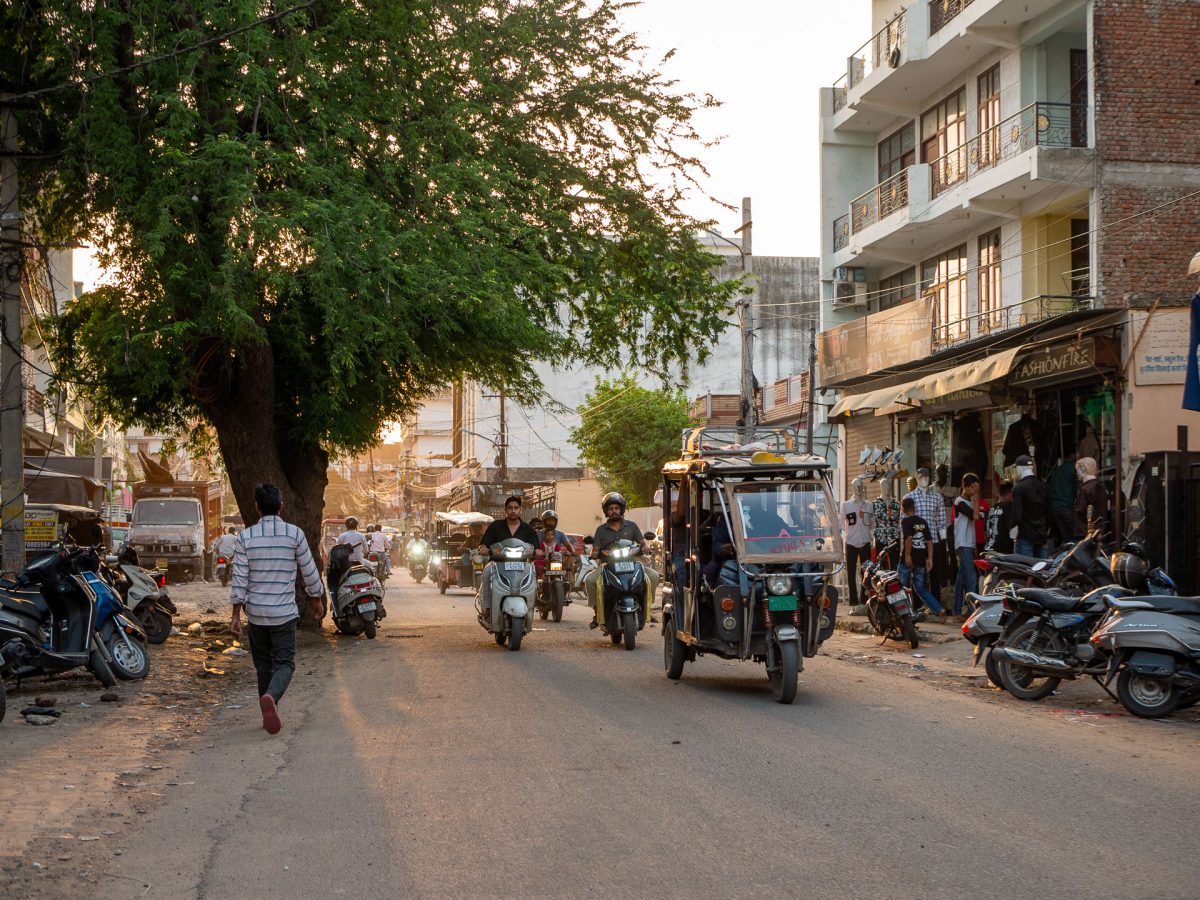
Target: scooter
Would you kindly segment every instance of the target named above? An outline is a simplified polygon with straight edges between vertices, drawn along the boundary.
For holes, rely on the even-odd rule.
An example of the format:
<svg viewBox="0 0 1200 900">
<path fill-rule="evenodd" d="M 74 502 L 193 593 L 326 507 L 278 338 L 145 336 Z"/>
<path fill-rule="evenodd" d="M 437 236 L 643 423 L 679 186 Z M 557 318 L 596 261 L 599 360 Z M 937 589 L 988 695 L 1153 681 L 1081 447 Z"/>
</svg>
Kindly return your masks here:
<svg viewBox="0 0 1200 900">
<path fill-rule="evenodd" d="M 540 583 L 535 606 L 543 621 L 552 616 L 555 623 L 561 622 L 564 608 L 572 602 L 567 597 L 567 581 L 568 573 L 565 555 L 560 551 L 553 551 L 548 554 Z"/>
<path fill-rule="evenodd" d="M 982 594 L 968 592 L 966 596 L 967 602 L 974 610 L 963 624 L 962 633 L 967 640 L 974 645 L 973 664 L 976 668 L 983 659 L 988 680 L 997 688 L 1004 688 L 996 661 L 992 656 L 991 650 L 1001 638 L 1004 628 L 1000 623 L 1004 610 L 1002 593 Z"/>
<path fill-rule="evenodd" d="M 1092 645 L 1110 655 L 1104 686 L 1116 679 L 1118 700 L 1131 714 L 1144 718 L 1160 718 L 1200 702 L 1200 597 L 1177 597 L 1157 595 L 1106 597 L 1109 614 L 1091 636 Z"/>
<path fill-rule="evenodd" d="M 897 571 L 881 568 L 876 562 L 868 562 L 862 565 L 862 578 L 860 590 L 871 627 L 885 640 L 891 639 L 908 641 L 912 649 L 917 649 L 919 645 L 911 593 L 904 585 Z"/>
<path fill-rule="evenodd" d="M 649 611 L 646 607 L 646 586 L 647 578 L 643 564 L 639 558 L 642 548 L 628 539 L 619 539 L 601 550 L 602 571 L 598 581 L 599 603 L 603 603 L 604 621 L 602 633 L 609 636 L 613 646 L 624 640 L 626 650 L 635 650 L 637 632 L 644 628 L 649 618 Z"/>
<path fill-rule="evenodd" d="M 507 643 L 509 651 L 519 651 L 524 635 L 533 628 L 533 613 L 538 581 L 533 559 L 535 550 L 532 546 L 515 538 L 509 538 L 490 546 L 492 565 L 483 573 L 490 581 L 491 610 L 484 611 L 482 586 L 476 597 L 476 608 L 478 620 L 485 630 L 493 635 L 498 646 Z"/>
<path fill-rule="evenodd" d="M 224 556 L 218 554 L 215 564 L 215 573 L 220 582 L 223 587 L 228 586 L 230 578 L 230 565 L 228 559 Z"/>
<path fill-rule="evenodd" d="M 332 614 L 335 626 L 340 633 L 354 636 L 364 633 L 367 639 L 375 639 L 377 632 L 377 622 L 387 616 L 383 602 L 384 588 L 368 564 L 350 562 L 351 547 L 346 544 L 337 544 L 331 550 L 329 556 L 328 578 L 330 594 L 333 599 Z"/>
<path fill-rule="evenodd" d="M 119 575 L 116 581 L 116 586 L 127 608 L 144 631 L 149 642 L 153 644 L 162 644 L 169 636 L 174 617 L 179 612 L 167 593 L 165 574 L 140 567 L 137 552 L 127 545 L 118 557 L 110 558 L 110 564 Z"/>
<path fill-rule="evenodd" d="M 111 569 L 101 568 L 97 572 L 85 571 L 80 576 L 94 595 L 96 608 L 96 630 L 109 656 L 109 662 L 116 676 L 125 680 L 136 680 L 145 678 L 149 671 L 150 665 L 146 633 L 127 612 L 126 606 L 115 586 L 116 575 Z"/>
<path fill-rule="evenodd" d="M 79 556 L 95 551 L 72 550 L 60 545 L 52 552 L 38 558 L 26 566 L 14 582 L 0 582 L 0 678 L 20 678 L 41 674 L 54 674 L 85 665 L 106 688 L 114 686 L 116 681 L 109 664 L 107 651 L 96 632 L 97 614 L 95 596 L 75 570 Z"/>
</svg>

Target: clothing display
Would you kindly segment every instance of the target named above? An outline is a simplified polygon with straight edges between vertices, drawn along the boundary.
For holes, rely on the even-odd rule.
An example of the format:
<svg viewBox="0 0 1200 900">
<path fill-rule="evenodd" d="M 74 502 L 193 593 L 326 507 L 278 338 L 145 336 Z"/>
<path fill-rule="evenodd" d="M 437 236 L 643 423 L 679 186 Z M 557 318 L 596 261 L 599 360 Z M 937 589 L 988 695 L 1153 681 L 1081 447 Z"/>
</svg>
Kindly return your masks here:
<svg viewBox="0 0 1200 900">
<path fill-rule="evenodd" d="M 1092 477 L 1080 486 L 1074 505 L 1074 537 L 1081 537 L 1086 535 L 1092 526 L 1100 528 L 1104 532 L 1109 531 L 1109 500 L 1107 490 L 1098 478 Z"/>
<path fill-rule="evenodd" d="M 1048 449 L 1040 425 L 1026 412 L 1020 419 L 1009 426 L 1002 448 L 1004 465 L 1012 466 L 1020 455 L 1027 454 L 1037 460 L 1041 471 L 1046 464 Z"/>
<path fill-rule="evenodd" d="M 1000 553 L 1013 553 L 1014 542 L 1011 536 L 1011 531 L 1014 526 L 1014 520 L 1012 510 L 1013 503 L 1011 499 L 998 501 L 989 511 L 986 521 L 986 540 L 984 546 L 985 550 Z"/>
<path fill-rule="evenodd" d="M 872 506 L 865 501 L 861 501 L 855 497 L 842 502 L 841 509 L 843 524 L 844 541 L 847 546 L 862 547 L 868 545 L 872 540 L 875 523 L 875 514 Z"/>
<path fill-rule="evenodd" d="M 898 544 L 901 536 L 900 525 L 901 511 L 899 502 L 893 499 L 887 499 L 880 497 L 873 502 L 874 524 L 874 543 L 877 556 L 881 554 L 894 544 Z"/>
</svg>

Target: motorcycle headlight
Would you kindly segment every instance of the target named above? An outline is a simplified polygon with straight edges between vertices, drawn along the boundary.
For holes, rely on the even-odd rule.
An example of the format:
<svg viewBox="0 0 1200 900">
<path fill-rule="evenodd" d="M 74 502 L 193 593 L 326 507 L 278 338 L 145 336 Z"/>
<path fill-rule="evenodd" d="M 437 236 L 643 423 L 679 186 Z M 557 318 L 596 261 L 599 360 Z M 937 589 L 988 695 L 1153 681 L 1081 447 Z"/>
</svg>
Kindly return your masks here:
<svg viewBox="0 0 1200 900">
<path fill-rule="evenodd" d="M 767 578 L 767 589 L 770 594 L 779 596 L 792 594 L 793 580 L 791 576 L 775 575 Z"/>
<path fill-rule="evenodd" d="M 630 556 L 630 550 L 627 548 L 623 548 L 619 549 L 615 549 L 608 554 L 613 558 L 624 558 Z"/>
<path fill-rule="evenodd" d="M 509 548 L 504 551 L 505 557 L 509 559 L 524 559 L 524 551 L 518 548 Z"/>
</svg>

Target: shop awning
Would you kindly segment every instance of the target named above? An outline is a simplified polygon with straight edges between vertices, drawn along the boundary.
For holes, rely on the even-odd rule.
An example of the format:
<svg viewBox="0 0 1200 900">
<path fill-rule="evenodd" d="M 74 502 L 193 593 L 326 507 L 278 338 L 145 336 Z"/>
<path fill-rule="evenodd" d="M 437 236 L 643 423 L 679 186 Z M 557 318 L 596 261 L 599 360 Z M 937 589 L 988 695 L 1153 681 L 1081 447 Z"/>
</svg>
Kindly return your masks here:
<svg viewBox="0 0 1200 900">
<path fill-rule="evenodd" d="M 1011 371 L 1018 356 L 1026 349 L 1023 345 L 922 378 L 860 394 L 843 397 L 830 411 L 829 420 L 875 410 L 885 410 L 897 405 L 915 407 L 924 402 L 932 401 L 956 392 L 978 387 L 1007 376 Z"/>
</svg>

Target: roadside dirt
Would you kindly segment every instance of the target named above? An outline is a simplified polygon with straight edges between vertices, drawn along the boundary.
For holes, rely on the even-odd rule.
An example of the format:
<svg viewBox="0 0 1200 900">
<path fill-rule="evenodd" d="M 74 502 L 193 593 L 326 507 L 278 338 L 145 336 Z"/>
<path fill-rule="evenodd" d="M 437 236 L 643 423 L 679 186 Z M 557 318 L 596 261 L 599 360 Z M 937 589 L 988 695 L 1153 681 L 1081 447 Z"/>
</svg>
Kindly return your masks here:
<svg viewBox="0 0 1200 900">
<path fill-rule="evenodd" d="M 229 722 L 258 717 L 254 672 L 248 653 L 240 653 L 228 631 L 228 591 L 215 584 L 171 586 L 171 595 L 181 611 L 175 622 L 181 633 L 151 648 L 151 671 L 145 681 L 117 683 L 117 702 L 101 702 L 105 690 L 90 674 L 80 671 L 53 678 L 25 681 L 18 689 L 9 685 L 8 715 L 0 727 L 0 806 L 5 813 L 0 833 L 0 896 L 38 898 L 95 895 L 98 886 L 113 876 L 105 872 L 112 859 L 122 854 L 122 840 L 156 804 L 195 801 L 192 785 L 175 777 L 186 755 L 213 744 L 205 736 Z M 19 710 L 49 696 L 63 713 L 54 725 L 27 725 Z M 296 679 L 312 673 L 305 664 L 319 662 L 319 655 L 302 653 Z M 301 645 L 326 640 L 315 634 L 302 637 Z M 198 634 L 187 631 L 193 622 L 202 623 Z"/>
</svg>

